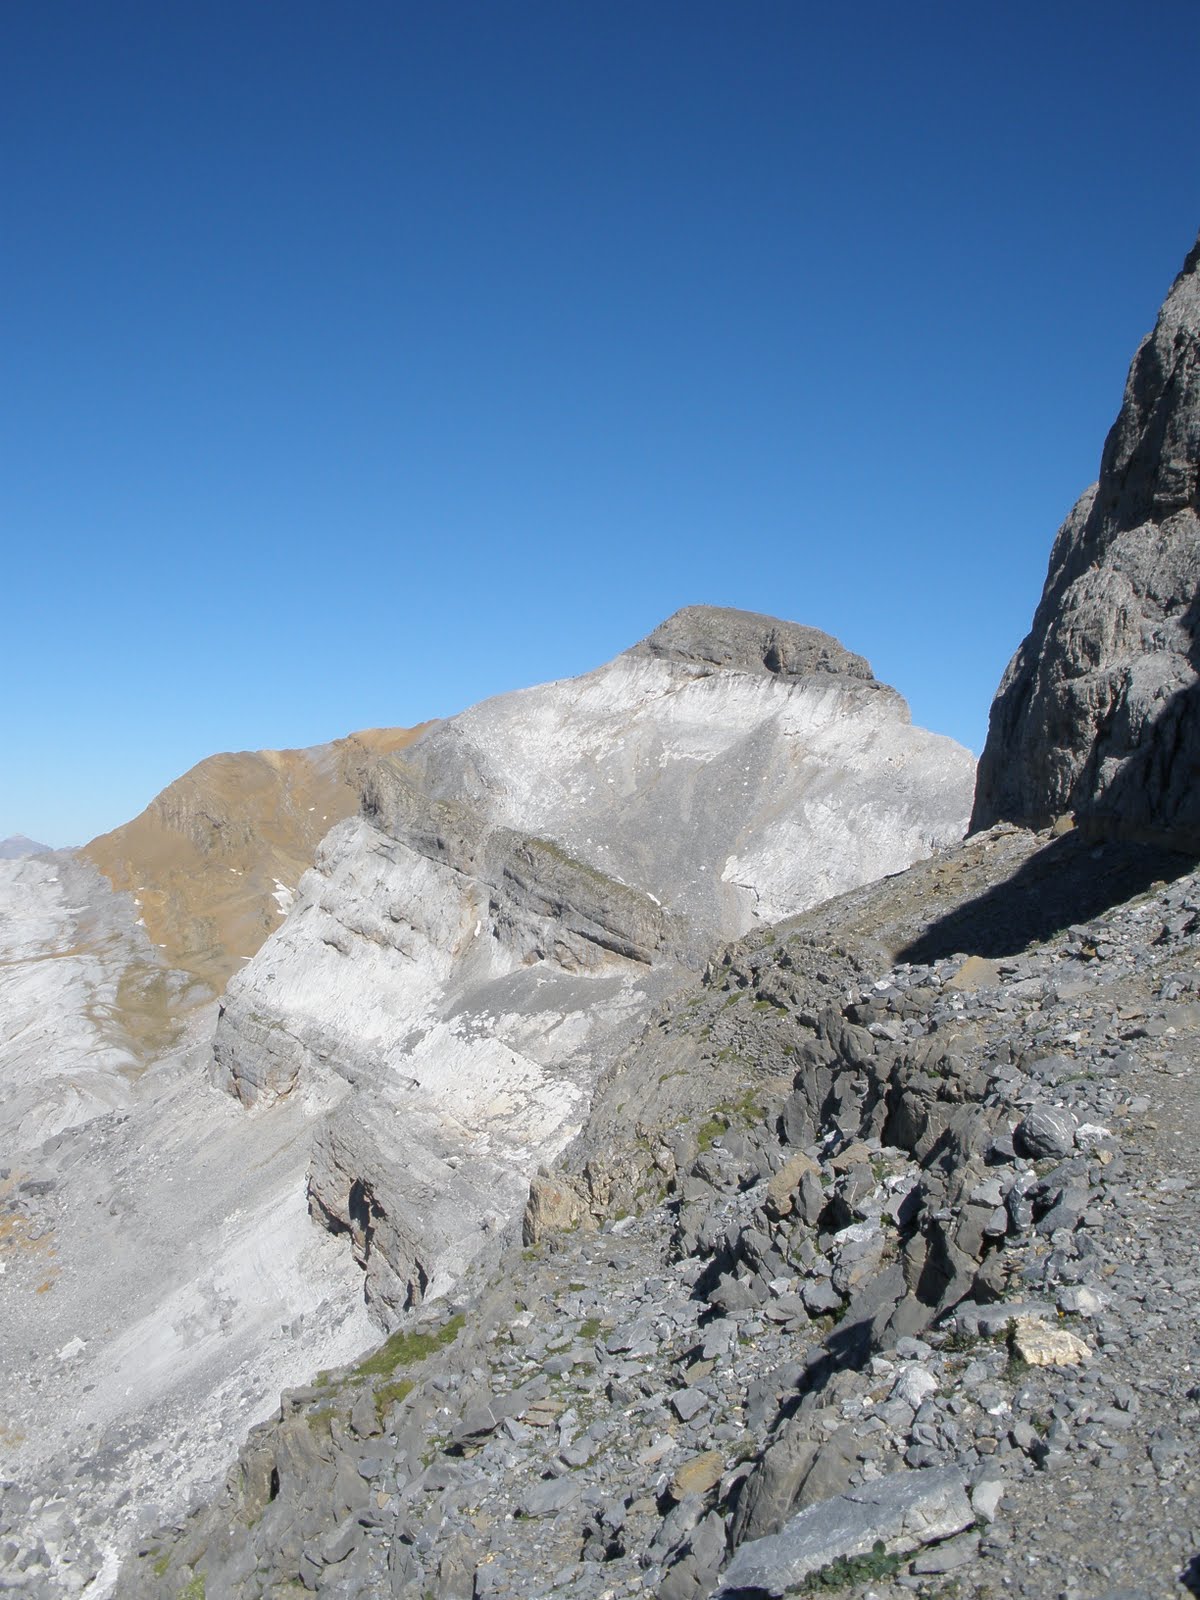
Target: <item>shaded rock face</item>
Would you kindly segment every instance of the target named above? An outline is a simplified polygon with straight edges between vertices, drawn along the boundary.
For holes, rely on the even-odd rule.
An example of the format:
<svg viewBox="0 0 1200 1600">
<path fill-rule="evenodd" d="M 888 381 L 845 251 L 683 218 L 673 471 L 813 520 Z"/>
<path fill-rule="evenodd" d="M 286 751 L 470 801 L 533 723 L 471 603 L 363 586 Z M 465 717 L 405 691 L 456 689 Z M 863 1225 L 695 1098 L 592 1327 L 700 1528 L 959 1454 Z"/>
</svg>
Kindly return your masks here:
<svg viewBox="0 0 1200 1600">
<path fill-rule="evenodd" d="M 1200 848 L 1200 694 L 1198 683 L 1200 598 L 1200 246 L 1198 240 L 1131 366 L 1121 412 L 1105 443 L 1098 483 L 1082 496 L 1056 538 L 1042 598 L 1031 629 L 1005 673 L 992 709 L 987 743 L 980 763 L 972 827 L 976 831 L 1003 819 L 1039 828 L 1069 810 L 1096 831 L 1192 849 Z"/>
<path fill-rule="evenodd" d="M 690 608 L 596 673 L 493 699 L 429 730 L 403 756 L 378 763 L 363 784 L 363 812 L 328 835 L 285 923 L 229 987 L 213 1050 L 217 1081 L 260 1112 L 293 1095 L 333 1114 L 315 1147 L 309 1190 L 314 1215 L 349 1237 L 383 1322 L 449 1285 L 495 1231 L 519 1216 L 537 1165 L 554 1159 L 581 1127 L 597 1077 L 643 1025 L 647 1012 L 702 964 L 713 944 L 898 868 L 961 836 L 973 772 L 967 751 L 912 727 L 903 701 L 827 634 L 751 614 Z"/>
</svg>

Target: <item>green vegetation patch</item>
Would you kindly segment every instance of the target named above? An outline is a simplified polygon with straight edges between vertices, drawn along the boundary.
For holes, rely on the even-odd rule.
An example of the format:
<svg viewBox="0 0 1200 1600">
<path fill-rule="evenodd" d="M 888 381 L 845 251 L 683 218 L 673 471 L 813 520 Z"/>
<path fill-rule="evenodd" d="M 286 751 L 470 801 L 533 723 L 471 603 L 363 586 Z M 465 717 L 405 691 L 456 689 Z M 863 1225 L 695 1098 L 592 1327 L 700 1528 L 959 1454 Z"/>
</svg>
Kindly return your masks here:
<svg viewBox="0 0 1200 1600">
<path fill-rule="evenodd" d="M 728 1123 L 724 1118 L 715 1116 L 704 1123 L 697 1131 L 697 1145 L 702 1152 L 710 1149 L 715 1140 L 727 1131 Z"/>
<path fill-rule="evenodd" d="M 943 1353 L 950 1354 L 956 1354 L 972 1352 L 983 1342 L 981 1334 L 956 1329 L 946 1335 L 941 1346 Z"/>
<path fill-rule="evenodd" d="M 459 1313 L 434 1332 L 399 1330 L 375 1351 L 364 1359 L 355 1370 L 354 1377 L 359 1380 L 374 1377 L 391 1377 L 399 1367 L 420 1363 L 440 1349 L 453 1343 L 464 1326 L 464 1317 Z"/>
<path fill-rule="evenodd" d="M 905 1562 L 906 1557 L 896 1554 L 887 1554 L 883 1540 L 877 1540 L 869 1554 L 850 1558 L 843 1557 L 807 1577 L 800 1593 L 819 1593 L 888 1578 L 894 1575 Z"/>
<path fill-rule="evenodd" d="M 392 1408 L 406 1398 L 413 1391 L 414 1383 L 409 1379 L 395 1379 L 376 1387 L 374 1394 L 375 1409 L 378 1422 L 383 1423 Z"/>
</svg>

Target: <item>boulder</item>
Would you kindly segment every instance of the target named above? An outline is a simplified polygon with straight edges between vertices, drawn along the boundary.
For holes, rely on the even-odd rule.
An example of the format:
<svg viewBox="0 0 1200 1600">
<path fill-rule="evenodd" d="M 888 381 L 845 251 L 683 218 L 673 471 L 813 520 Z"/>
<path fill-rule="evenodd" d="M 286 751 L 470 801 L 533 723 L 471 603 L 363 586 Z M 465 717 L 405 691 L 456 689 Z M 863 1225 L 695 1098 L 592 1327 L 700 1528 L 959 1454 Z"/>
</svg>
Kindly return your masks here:
<svg viewBox="0 0 1200 1600">
<path fill-rule="evenodd" d="M 962 1473 L 955 1469 L 930 1468 L 893 1474 L 842 1495 L 812 1505 L 791 1518 L 780 1533 L 743 1543 L 726 1569 L 718 1596 L 732 1595 L 743 1590 L 760 1591 L 780 1597 L 835 1561 L 869 1554 L 879 1542 L 888 1553 L 906 1552 L 953 1535 L 972 1525 L 974 1517 Z"/>
</svg>

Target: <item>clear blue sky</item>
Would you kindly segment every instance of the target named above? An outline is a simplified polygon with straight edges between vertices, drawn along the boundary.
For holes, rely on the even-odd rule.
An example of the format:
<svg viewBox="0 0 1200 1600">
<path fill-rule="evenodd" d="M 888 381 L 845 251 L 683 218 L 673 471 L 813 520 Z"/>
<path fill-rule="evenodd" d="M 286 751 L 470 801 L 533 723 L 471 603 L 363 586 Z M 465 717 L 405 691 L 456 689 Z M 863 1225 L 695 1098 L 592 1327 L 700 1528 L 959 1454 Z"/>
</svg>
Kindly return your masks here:
<svg viewBox="0 0 1200 1600">
<path fill-rule="evenodd" d="M 915 719 L 979 749 L 998 676 L 1032 616 L 1055 527 L 1094 474 L 1129 361 L 1200 226 L 1200 6 L 1193 0 L 998 5 L 624 0 L 410 4 L 13 0 L 0 11 L 3 691 L 0 830 L 76 843 L 133 815 L 170 779 L 212 750 L 314 743 L 364 725 L 415 723 L 503 690 L 597 666 L 682 604 L 704 601 L 770 612 L 831 630 L 909 698 Z"/>
</svg>

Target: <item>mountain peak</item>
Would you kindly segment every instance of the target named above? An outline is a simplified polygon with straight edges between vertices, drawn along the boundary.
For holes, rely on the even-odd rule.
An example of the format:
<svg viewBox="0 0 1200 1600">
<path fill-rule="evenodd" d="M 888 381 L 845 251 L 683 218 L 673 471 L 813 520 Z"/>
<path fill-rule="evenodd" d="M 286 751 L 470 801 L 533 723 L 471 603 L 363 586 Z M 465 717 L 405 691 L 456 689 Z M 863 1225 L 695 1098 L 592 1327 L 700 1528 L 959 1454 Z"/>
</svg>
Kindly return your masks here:
<svg viewBox="0 0 1200 1600">
<path fill-rule="evenodd" d="M 877 684 L 867 660 L 846 650 L 835 637 L 814 628 L 765 615 L 731 608 L 691 605 L 677 611 L 630 651 L 663 659 L 693 662 L 699 666 L 765 673 L 784 678 L 799 678 L 830 674 Z"/>
<path fill-rule="evenodd" d="M 6 860 L 22 858 L 51 852 L 53 847 L 33 840 L 22 834 L 15 834 L 0 841 L 0 859 Z"/>
</svg>

